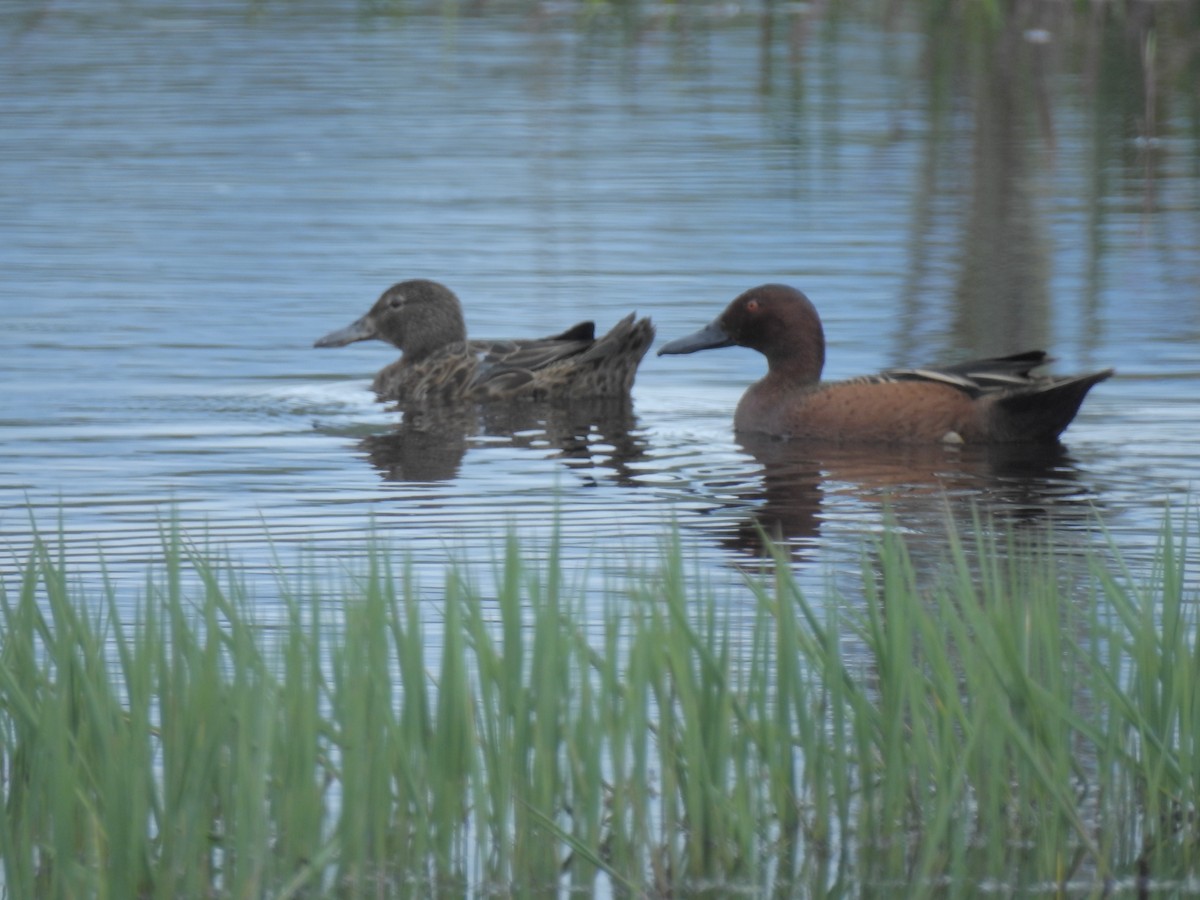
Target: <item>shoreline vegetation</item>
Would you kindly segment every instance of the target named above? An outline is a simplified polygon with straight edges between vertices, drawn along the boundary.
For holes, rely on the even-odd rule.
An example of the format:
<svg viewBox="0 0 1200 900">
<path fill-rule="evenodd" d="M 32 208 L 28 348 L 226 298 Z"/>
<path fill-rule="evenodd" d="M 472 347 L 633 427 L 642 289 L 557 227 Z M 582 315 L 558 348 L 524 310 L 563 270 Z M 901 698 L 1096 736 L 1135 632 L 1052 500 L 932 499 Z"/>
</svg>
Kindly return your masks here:
<svg viewBox="0 0 1200 900">
<path fill-rule="evenodd" d="M 587 602 L 551 546 L 537 549 L 510 535 L 488 585 L 450 564 L 438 601 L 419 590 L 400 556 L 374 546 L 367 563 L 335 589 L 280 570 L 281 614 L 267 621 L 226 557 L 190 544 L 177 525 L 164 533 L 163 560 L 132 605 L 110 585 L 77 584 L 51 541 L 38 541 L 16 593 L 0 594 L 0 758 L 5 814 L 0 833 L 4 897 L 122 897 L 688 896 L 854 894 L 901 888 L 907 896 L 1021 892 L 1174 894 L 1200 890 L 1200 675 L 1195 587 L 1184 585 L 1190 518 L 1177 527 L 1167 518 L 1152 572 L 1135 578 L 1114 551 L 1078 551 L 1068 565 L 1037 539 L 975 525 L 974 537 L 950 531 L 937 575 L 917 574 L 902 537 L 892 528 L 863 552 L 861 596 L 804 597 L 783 558 L 724 597 L 705 586 L 670 534 L 652 565 Z"/>
</svg>

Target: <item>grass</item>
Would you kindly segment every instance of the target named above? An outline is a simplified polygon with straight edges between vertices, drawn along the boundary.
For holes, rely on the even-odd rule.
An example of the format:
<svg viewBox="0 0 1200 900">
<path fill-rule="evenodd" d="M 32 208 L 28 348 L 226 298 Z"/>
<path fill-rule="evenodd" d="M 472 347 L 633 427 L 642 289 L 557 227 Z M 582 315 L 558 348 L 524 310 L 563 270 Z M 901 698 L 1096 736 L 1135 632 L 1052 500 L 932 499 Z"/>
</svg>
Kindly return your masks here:
<svg viewBox="0 0 1200 900">
<path fill-rule="evenodd" d="M 366 569 L 337 589 L 280 578 L 286 621 L 264 622 L 230 563 L 171 532 L 164 540 L 164 561 L 130 612 L 111 586 L 72 587 L 64 560 L 39 542 L 15 594 L 0 596 L 0 761 L 5 815 L 0 827 L 4 895 L 12 897 L 395 897 L 474 894 L 561 895 L 599 891 L 624 896 L 833 893 L 974 896 L 981 889 L 1073 893 L 1197 891 L 1200 874 L 1200 675 L 1195 598 L 1185 590 L 1186 541 L 1166 523 L 1153 572 L 1134 578 L 1113 553 L 1082 556 L 1069 566 L 1036 541 L 950 533 L 938 575 L 918 574 L 901 537 L 890 533 L 864 554 L 861 597 L 806 599 L 779 558 L 772 574 L 747 578 L 744 596 L 717 597 L 691 572 L 677 541 L 667 540 L 656 567 L 608 590 L 599 613 L 569 584 L 552 546 L 539 561 L 511 537 L 486 587 L 450 566 L 438 603 L 425 602 L 401 560 L 376 548 Z"/>
</svg>

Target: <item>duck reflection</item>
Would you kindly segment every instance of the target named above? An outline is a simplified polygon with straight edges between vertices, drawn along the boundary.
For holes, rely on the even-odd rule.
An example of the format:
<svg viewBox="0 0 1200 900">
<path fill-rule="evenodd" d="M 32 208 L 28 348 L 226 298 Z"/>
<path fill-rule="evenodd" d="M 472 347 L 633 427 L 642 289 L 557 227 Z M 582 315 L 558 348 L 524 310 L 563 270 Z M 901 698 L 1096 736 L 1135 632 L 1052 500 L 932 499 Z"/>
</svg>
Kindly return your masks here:
<svg viewBox="0 0 1200 900">
<path fill-rule="evenodd" d="M 531 448 L 548 447 L 559 451 L 554 456 L 576 471 L 602 469 L 619 484 L 630 485 L 635 483 L 630 464 L 645 458 L 647 449 L 645 437 L 640 433 L 630 396 L 574 400 L 567 406 L 517 404 L 502 406 L 490 405 L 484 409 L 483 433 L 493 438 L 511 436 L 511 445 Z"/>
<path fill-rule="evenodd" d="M 436 482 L 450 480 L 456 476 L 467 450 L 467 436 L 478 431 L 478 414 L 474 409 L 405 415 L 392 431 L 368 435 L 360 439 L 358 447 L 385 480 L 401 482 Z"/>
<path fill-rule="evenodd" d="M 753 513 L 741 520 L 725 543 L 743 553 L 758 556 L 768 553 L 764 538 L 789 547 L 800 558 L 844 505 L 855 507 L 847 514 L 861 524 L 864 502 L 892 515 L 903 529 L 914 534 L 944 535 L 948 516 L 966 522 L 976 511 L 1016 526 L 1068 519 L 1083 523 L 1093 513 L 1094 494 L 1079 482 L 1079 470 L 1063 445 L 1014 444 L 987 446 L 844 446 L 784 441 L 743 434 L 738 443 L 762 466 L 758 489 L 744 492 L 738 499 L 752 502 Z"/>
<path fill-rule="evenodd" d="M 452 410 L 422 410 L 405 412 L 399 425 L 391 431 L 362 438 L 358 444 L 368 460 L 387 481 L 420 482 L 446 481 L 455 478 L 471 446 L 509 446 L 548 451 L 579 472 L 603 469 L 620 484 L 634 483 L 630 464 L 645 456 L 647 442 L 637 431 L 637 421 L 629 396 L 591 400 L 576 400 L 566 405 L 523 401 Z"/>
</svg>

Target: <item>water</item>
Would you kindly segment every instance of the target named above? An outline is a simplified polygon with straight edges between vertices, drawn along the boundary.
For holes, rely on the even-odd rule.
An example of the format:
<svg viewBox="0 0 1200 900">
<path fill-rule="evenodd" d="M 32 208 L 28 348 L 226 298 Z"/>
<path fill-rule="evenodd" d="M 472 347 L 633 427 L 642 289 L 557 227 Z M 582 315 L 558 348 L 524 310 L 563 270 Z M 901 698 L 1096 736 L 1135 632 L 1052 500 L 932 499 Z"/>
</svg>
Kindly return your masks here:
<svg viewBox="0 0 1200 900">
<path fill-rule="evenodd" d="M 426 582 L 437 586 L 447 559 L 491 563 L 510 527 L 537 546 L 558 529 L 568 565 L 589 565 L 598 577 L 653 554 L 670 522 L 712 577 L 734 583 L 759 554 L 759 525 L 787 539 L 798 571 L 814 583 L 857 566 L 863 538 L 891 515 L 935 555 L 947 508 L 962 518 L 973 503 L 1009 522 L 1060 522 L 1063 545 L 1084 541 L 1097 518 L 1136 563 L 1150 558 L 1166 504 L 1186 505 L 1200 469 L 1200 143 L 1195 48 L 1162 25 L 1152 68 L 1142 66 L 1145 18 L 1093 31 L 1056 10 L 1038 10 L 986 52 L 902 16 L 888 24 L 797 5 L 769 11 L 734 5 L 630 8 L 548 3 L 467 11 L 416 5 L 131 2 L 120 4 L 23 2 L 0 15 L 0 306 L 6 326 L 0 357 L 0 563 L 9 589 L 36 526 L 62 535 L 70 561 L 86 579 L 102 554 L 118 583 L 138 584 L 171 514 L 262 576 L 264 602 L 271 597 L 276 554 L 337 574 L 352 568 L 368 534 L 410 555 Z M 1094 390 L 1057 456 L 1030 458 L 952 450 L 850 453 L 741 447 L 729 427 L 739 393 L 763 371 L 760 356 L 738 349 L 645 360 L 634 391 L 634 420 L 555 442 L 532 424 L 516 436 L 465 434 L 425 449 L 366 389 L 394 352 L 380 343 L 314 351 L 312 340 L 360 315 L 391 282 L 409 277 L 435 277 L 458 291 L 476 337 L 536 336 L 592 317 L 603 330 L 633 309 L 654 317 L 661 341 L 695 330 L 747 286 L 778 279 L 803 287 L 821 310 L 829 342 L 828 377 L 1045 346 L 1063 372 L 1115 366 L 1119 376 Z"/>
</svg>

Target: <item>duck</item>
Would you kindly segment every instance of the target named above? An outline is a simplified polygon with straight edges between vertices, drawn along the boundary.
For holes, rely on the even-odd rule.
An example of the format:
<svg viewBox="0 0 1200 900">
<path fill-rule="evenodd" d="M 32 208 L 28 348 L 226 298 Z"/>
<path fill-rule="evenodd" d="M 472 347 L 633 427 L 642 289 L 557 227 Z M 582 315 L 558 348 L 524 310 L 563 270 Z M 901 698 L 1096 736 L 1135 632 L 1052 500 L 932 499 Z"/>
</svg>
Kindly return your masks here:
<svg viewBox="0 0 1200 900">
<path fill-rule="evenodd" d="M 745 391 L 733 415 L 735 432 L 784 439 L 877 444 L 973 444 L 1054 443 L 1073 420 L 1090 389 L 1114 374 L 1112 368 L 1080 375 L 1052 376 L 1030 374 L 1052 360 L 1041 350 L 929 368 L 895 368 L 842 381 L 821 381 L 825 358 L 825 337 L 817 309 L 803 292 L 786 284 L 763 284 L 739 294 L 713 322 L 693 334 L 670 341 L 657 351 L 662 356 L 737 345 L 757 350 L 767 358 L 768 374 Z"/>
<path fill-rule="evenodd" d="M 524 398 L 555 401 L 628 397 L 639 365 L 654 340 L 655 329 L 649 319 L 630 314 L 597 340 L 594 323 L 588 320 L 549 337 L 508 340 L 468 340 L 461 303 L 455 292 L 441 283 L 426 279 L 412 279 L 396 283 L 384 291 L 368 312 L 357 320 L 316 340 L 315 348 L 339 347 L 373 338 L 391 344 L 402 352 L 401 358 L 378 372 L 371 385 L 379 399 L 407 407 L 442 406 L 471 401 L 498 401 Z"/>
</svg>

